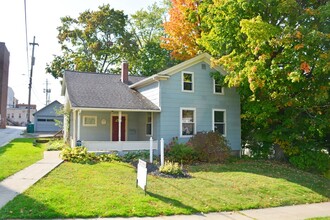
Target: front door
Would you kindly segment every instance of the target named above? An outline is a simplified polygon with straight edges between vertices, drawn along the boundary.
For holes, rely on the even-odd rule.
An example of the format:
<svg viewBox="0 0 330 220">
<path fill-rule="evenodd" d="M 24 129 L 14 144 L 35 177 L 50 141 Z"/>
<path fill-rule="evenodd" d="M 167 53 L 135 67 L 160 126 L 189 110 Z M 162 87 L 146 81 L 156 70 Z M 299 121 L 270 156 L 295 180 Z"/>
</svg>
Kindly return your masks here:
<svg viewBox="0 0 330 220">
<path fill-rule="evenodd" d="M 117 141 L 119 140 L 118 135 L 119 137 L 119 127 L 118 116 L 112 116 L 112 141 Z M 126 133 L 126 117 L 124 116 L 122 116 L 121 129 L 121 141 L 125 141 Z"/>
</svg>

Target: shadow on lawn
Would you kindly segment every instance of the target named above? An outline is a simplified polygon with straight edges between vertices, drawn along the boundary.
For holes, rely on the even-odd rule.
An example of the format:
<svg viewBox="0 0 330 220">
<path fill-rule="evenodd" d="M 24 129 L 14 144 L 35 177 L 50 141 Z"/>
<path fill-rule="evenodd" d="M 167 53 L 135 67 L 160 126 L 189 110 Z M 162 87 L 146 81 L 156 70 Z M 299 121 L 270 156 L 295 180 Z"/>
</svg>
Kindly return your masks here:
<svg viewBox="0 0 330 220">
<path fill-rule="evenodd" d="M 196 166 L 191 166 L 189 171 L 193 173 L 202 171 L 205 172 L 214 172 L 218 173 L 227 172 L 240 172 L 251 173 L 255 174 L 269 177 L 274 178 L 284 179 L 290 182 L 303 186 L 312 190 L 315 192 L 328 198 L 330 198 L 330 180 L 322 176 L 308 172 L 297 169 L 288 164 L 278 162 L 274 161 L 252 160 L 241 160 L 232 163 L 222 164 L 207 164 Z"/>
<path fill-rule="evenodd" d="M 177 200 L 167 197 L 165 197 L 161 195 L 150 192 L 147 191 L 146 193 L 150 196 L 158 199 L 164 202 L 165 203 L 172 205 L 176 207 L 178 207 L 189 211 L 195 213 L 200 212 L 194 208 L 190 206 L 188 206 L 184 204 Z"/>
<path fill-rule="evenodd" d="M 43 204 L 29 197 L 22 194 L 20 194 L 15 198 L 7 203 L 1 210 L 0 208 L 0 213 L 1 219 L 31 219 L 52 218 L 56 218 L 63 217 L 63 214 L 57 212 L 45 204 Z"/>
<path fill-rule="evenodd" d="M 34 139 L 32 138 L 17 138 L 11 141 L 11 142 L 7 144 L 2 147 L 0 147 L 0 155 L 11 149 L 15 144 L 19 143 L 23 143 L 30 144 L 32 147 Z M 41 148 L 41 145 L 36 145 L 38 146 L 33 146 L 36 147 Z"/>
</svg>

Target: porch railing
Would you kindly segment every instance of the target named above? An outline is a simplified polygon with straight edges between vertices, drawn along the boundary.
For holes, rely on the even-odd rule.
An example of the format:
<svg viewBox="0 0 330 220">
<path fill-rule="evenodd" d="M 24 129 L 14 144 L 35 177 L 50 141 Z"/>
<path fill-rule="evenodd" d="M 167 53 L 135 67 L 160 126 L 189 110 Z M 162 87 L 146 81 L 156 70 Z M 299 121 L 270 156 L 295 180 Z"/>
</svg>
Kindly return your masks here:
<svg viewBox="0 0 330 220">
<path fill-rule="evenodd" d="M 85 146 L 88 150 L 89 151 L 126 151 L 145 150 L 149 150 L 150 148 L 150 141 L 100 141 L 82 141 L 82 146 Z M 158 143 L 157 139 L 152 141 L 152 146 L 154 150 L 158 150 Z"/>
</svg>

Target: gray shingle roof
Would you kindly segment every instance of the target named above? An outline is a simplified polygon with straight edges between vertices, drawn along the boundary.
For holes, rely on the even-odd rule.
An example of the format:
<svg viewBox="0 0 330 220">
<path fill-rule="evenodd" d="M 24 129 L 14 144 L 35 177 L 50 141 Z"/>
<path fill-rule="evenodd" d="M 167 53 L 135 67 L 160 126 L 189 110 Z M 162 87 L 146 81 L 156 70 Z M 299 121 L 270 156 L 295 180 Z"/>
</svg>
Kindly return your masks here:
<svg viewBox="0 0 330 220">
<path fill-rule="evenodd" d="M 91 108 L 119 109 L 124 110 L 160 110 L 157 106 L 134 89 L 130 89 L 128 86 L 141 80 L 145 77 L 129 76 L 129 80 L 128 85 L 121 82 L 120 75 L 93 73 L 74 72 L 70 71 L 65 71 L 64 75 L 64 79 L 72 107 Z"/>
</svg>

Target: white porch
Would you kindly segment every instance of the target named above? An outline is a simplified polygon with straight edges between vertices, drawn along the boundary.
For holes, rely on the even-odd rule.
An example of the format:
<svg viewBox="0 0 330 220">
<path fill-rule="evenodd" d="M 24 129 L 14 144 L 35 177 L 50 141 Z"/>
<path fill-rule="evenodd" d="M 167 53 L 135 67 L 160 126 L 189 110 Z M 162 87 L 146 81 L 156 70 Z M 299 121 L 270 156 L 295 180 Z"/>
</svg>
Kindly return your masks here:
<svg viewBox="0 0 330 220">
<path fill-rule="evenodd" d="M 150 146 L 152 143 L 152 149 L 157 151 L 158 147 L 158 142 L 157 140 L 153 140 L 151 141 L 82 141 L 82 146 L 86 147 L 88 151 L 93 151 L 100 152 L 105 151 L 103 152 L 116 151 L 131 151 L 146 150 L 150 150 Z"/>
</svg>

